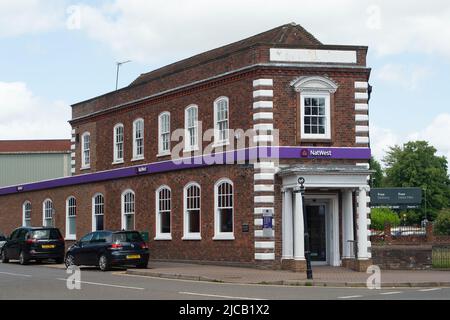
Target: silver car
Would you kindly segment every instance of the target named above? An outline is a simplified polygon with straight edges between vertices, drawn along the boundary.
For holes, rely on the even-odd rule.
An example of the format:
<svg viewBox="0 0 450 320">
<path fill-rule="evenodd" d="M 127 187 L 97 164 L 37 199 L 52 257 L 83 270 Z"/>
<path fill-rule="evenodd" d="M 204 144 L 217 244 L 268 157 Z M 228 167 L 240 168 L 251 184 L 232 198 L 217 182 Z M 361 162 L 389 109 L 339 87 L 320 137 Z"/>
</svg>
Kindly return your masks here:
<svg viewBox="0 0 450 320">
<path fill-rule="evenodd" d="M 0 234 L 0 253 L 2 249 L 2 248 L 6 242 L 7 240 L 7 238 L 2 234 Z"/>
</svg>

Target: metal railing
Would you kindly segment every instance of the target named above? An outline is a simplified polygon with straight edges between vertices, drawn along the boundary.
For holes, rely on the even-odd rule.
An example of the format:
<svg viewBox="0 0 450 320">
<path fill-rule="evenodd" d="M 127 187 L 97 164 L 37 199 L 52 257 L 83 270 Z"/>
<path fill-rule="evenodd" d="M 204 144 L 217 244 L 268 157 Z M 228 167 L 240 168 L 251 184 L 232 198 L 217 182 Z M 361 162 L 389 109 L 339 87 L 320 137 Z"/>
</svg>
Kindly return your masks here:
<svg viewBox="0 0 450 320">
<path fill-rule="evenodd" d="M 450 268 L 450 245 L 436 245 L 432 247 L 432 264 L 433 268 Z"/>
<path fill-rule="evenodd" d="M 393 237 L 415 236 L 421 236 L 426 237 L 426 228 L 425 226 L 415 225 L 401 225 L 403 224 L 393 225 L 391 223 L 390 230 L 390 235 Z"/>
</svg>

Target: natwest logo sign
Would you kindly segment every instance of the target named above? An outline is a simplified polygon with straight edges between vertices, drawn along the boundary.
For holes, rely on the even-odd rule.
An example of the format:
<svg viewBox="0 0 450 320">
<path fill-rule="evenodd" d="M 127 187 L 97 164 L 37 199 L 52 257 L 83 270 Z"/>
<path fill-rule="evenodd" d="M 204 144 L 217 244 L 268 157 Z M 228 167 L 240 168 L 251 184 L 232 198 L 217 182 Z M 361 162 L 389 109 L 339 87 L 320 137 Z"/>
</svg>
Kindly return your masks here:
<svg viewBox="0 0 450 320">
<path fill-rule="evenodd" d="M 302 149 L 300 153 L 301 157 L 304 158 L 328 158 L 333 156 L 333 154 L 332 150 L 326 149 Z"/>
</svg>

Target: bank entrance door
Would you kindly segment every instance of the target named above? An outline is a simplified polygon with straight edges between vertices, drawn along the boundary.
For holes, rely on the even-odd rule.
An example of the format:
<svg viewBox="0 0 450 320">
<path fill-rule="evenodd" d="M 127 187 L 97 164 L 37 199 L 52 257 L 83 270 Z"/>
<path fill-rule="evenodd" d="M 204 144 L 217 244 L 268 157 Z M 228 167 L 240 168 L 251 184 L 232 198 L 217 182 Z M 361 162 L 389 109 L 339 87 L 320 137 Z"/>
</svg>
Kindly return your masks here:
<svg viewBox="0 0 450 320">
<path fill-rule="evenodd" d="M 313 205 L 306 205 L 306 214 L 308 230 L 310 237 L 310 251 L 311 261 L 316 262 L 320 264 L 324 264 L 327 262 L 326 227 L 326 204 L 315 204 Z"/>
</svg>

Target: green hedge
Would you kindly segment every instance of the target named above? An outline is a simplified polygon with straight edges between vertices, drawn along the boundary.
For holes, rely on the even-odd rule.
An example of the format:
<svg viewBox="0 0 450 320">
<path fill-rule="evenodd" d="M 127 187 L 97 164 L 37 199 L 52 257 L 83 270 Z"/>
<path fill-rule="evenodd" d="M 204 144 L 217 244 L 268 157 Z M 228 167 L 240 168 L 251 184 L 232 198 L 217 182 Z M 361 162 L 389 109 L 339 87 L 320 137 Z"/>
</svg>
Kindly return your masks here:
<svg viewBox="0 0 450 320">
<path fill-rule="evenodd" d="M 393 211 L 387 208 L 374 208 L 372 209 L 371 210 L 371 228 L 375 230 L 384 230 L 384 227 L 385 223 L 389 223 L 392 225 L 396 225 L 400 224 L 400 219 L 398 215 Z"/>
</svg>

